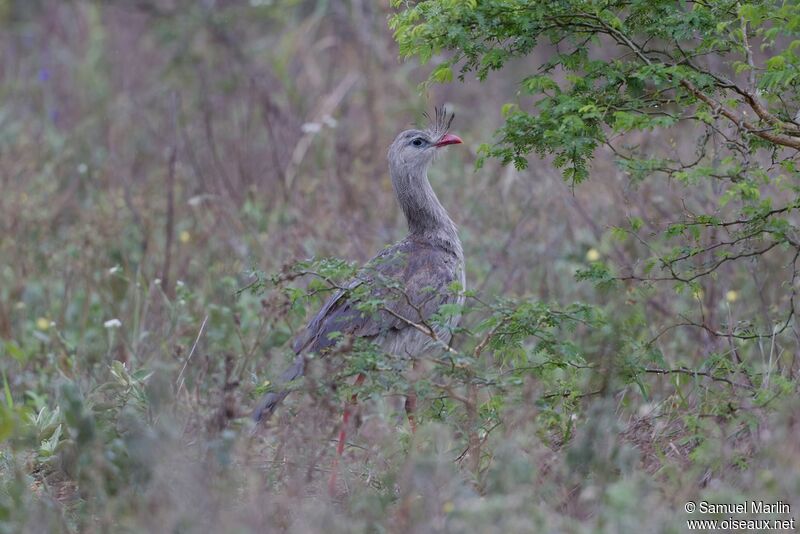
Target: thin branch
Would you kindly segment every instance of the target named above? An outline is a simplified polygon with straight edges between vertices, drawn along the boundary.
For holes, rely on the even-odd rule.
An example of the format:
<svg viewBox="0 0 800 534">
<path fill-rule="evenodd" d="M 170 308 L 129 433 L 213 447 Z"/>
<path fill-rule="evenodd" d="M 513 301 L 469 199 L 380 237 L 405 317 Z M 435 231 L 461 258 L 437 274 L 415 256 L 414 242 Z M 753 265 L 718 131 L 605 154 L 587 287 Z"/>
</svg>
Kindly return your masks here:
<svg viewBox="0 0 800 534">
<path fill-rule="evenodd" d="M 668 375 L 669 374 L 682 374 L 696 377 L 700 376 L 708 378 L 712 380 L 726 383 L 732 386 L 750 390 L 755 388 L 751 385 L 738 383 L 726 378 L 717 376 L 705 371 L 698 371 L 682 367 L 680 368 L 672 369 L 650 368 L 645 368 L 643 372 L 654 374 Z"/>
</svg>

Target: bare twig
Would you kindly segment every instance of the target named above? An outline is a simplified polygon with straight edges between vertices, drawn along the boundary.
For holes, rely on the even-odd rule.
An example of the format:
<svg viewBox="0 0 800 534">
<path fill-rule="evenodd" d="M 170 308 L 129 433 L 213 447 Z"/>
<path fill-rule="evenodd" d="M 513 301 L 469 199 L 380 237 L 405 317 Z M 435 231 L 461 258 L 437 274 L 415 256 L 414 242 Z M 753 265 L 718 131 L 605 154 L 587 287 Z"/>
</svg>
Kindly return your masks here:
<svg viewBox="0 0 800 534">
<path fill-rule="evenodd" d="M 192 347 L 182 367 L 176 380 L 176 396 L 179 394 L 184 385 L 183 376 L 188 364 L 194 353 L 205 326 L 208 319 L 208 315 L 206 315 L 202 322 L 196 338 Z"/>
</svg>

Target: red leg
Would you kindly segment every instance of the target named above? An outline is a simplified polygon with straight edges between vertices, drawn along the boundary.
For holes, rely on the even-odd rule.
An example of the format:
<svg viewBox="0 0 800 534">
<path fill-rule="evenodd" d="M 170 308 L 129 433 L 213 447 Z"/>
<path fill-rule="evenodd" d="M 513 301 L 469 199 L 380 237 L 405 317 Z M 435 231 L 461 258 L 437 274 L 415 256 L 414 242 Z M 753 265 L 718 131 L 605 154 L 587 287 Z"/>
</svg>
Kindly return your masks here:
<svg viewBox="0 0 800 534">
<path fill-rule="evenodd" d="M 412 390 L 411 392 L 406 395 L 405 404 L 405 409 L 412 434 L 416 432 L 417 427 L 415 414 L 417 405 L 417 397 L 416 392 Z M 419 364 L 417 360 L 412 360 L 411 367 L 411 379 L 414 385 L 418 377 L 417 374 Z"/>
<path fill-rule="evenodd" d="M 354 393 L 348 403 L 345 404 L 342 417 L 342 424 L 340 429 L 336 454 L 333 461 L 328 487 L 329 486 L 329 495 L 335 495 L 336 491 L 338 468 L 339 460 L 343 453 L 346 440 L 346 432 L 349 424 L 351 413 L 351 407 L 356 405 L 357 401 L 357 394 Z M 359 373 L 353 385 L 357 387 L 363 384 L 366 377 L 363 373 Z"/>
<path fill-rule="evenodd" d="M 416 424 L 415 413 L 417 401 L 417 395 L 412 393 L 407 395 L 405 401 L 405 409 L 412 433 L 416 433 Z"/>
</svg>

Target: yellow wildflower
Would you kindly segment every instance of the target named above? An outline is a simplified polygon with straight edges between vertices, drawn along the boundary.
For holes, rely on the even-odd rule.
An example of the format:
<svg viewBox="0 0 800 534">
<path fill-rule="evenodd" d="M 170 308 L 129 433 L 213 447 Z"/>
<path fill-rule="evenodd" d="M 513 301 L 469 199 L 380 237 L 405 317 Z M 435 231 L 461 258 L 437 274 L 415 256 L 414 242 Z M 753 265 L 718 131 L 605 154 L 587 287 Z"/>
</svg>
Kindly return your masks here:
<svg viewBox="0 0 800 534">
<path fill-rule="evenodd" d="M 739 296 L 737 291 L 733 290 L 729 290 L 728 292 L 727 290 L 725 297 L 728 302 L 732 303 L 738 300 Z"/>
<path fill-rule="evenodd" d="M 185 230 L 180 232 L 179 237 L 180 242 L 185 244 L 191 241 L 191 234 L 187 231 Z"/>
<path fill-rule="evenodd" d="M 49 329 L 51 325 L 51 321 L 48 319 L 43 317 L 39 317 L 38 319 L 37 317 L 35 324 L 37 329 L 42 330 L 40 331 L 45 331 Z"/>
<path fill-rule="evenodd" d="M 586 255 L 586 259 L 590 262 L 594 262 L 599 260 L 601 256 L 598 250 L 594 248 L 590 248 L 587 252 Z"/>
</svg>

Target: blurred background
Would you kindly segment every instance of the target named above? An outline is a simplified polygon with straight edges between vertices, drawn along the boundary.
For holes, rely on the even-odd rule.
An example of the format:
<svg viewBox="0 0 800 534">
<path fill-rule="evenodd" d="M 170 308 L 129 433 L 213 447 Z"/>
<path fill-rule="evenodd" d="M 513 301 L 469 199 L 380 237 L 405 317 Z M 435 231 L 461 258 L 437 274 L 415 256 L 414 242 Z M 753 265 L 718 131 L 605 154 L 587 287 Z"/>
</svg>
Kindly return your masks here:
<svg viewBox="0 0 800 534">
<path fill-rule="evenodd" d="M 117 527 L 179 532 L 229 527 L 392 531 L 391 520 L 418 532 L 484 525 L 486 529 L 587 528 L 607 520 L 611 530 L 637 524 L 635 501 L 652 503 L 655 517 L 669 517 L 679 509 L 684 478 L 712 480 L 714 461 L 729 465 L 745 455 L 731 436 L 739 427 L 704 428 L 700 415 L 675 438 L 671 406 L 702 401 L 703 388 L 675 397 L 676 376 L 653 376 L 648 399 L 633 387 L 586 417 L 601 429 L 619 428 L 620 442 L 604 445 L 599 433 L 577 444 L 605 457 L 593 480 L 635 473 L 616 486 L 616 509 L 572 473 L 532 420 L 517 420 L 500 438 L 488 484 L 498 501 L 465 490 L 459 471 L 442 455 L 452 437 L 446 428 L 432 427 L 426 447 L 409 461 L 385 451 L 396 438 L 386 417 L 362 433 L 372 464 L 346 503 L 315 505 L 318 481 L 310 467 L 269 467 L 285 453 L 269 444 L 269 462 L 244 433 L 227 428 L 252 405 L 258 385 L 287 360 L 287 340 L 302 324 L 302 316 L 272 313 L 287 303 L 237 291 L 251 282 L 253 271 L 272 273 L 301 258 L 335 256 L 360 263 L 407 232 L 388 179 L 386 149 L 398 131 L 425 123 L 421 113 L 443 104 L 457 114 L 452 129 L 465 143 L 448 149 L 431 170 L 432 185 L 459 228 L 466 253 L 468 287 L 487 297 L 518 297 L 559 304 L 583 301 L 599 306 L 612 319 L 601 332 L 574 334 L 598 358 L 616 353 L 622 333 L 645 342 L 656 336 L 666 366 L 693 366 L 729 343 L 697 328 L 668 329 L 682 313 L 717 329 L 742 320 L 769 331 L 786 304 L 786 253 L 760 259 L 760 267 L 728 263 L 692 294 L 676 294 L 672 286 L 621 286 L 610 292 L 574 280 L 575 271 L 602 260 L 626 269 L 648 254 L 645 244 L 615 239 L 611 229 L 637 217 L 654 226 L 689 206 L 715 203 L 721 191 L 655 180 L 640 182 L 616 167 L 612 153 L 599 153 L 589 181 L 572 190 L 546 160 L 531 158 L 529 169 L 519 171 L 490 161 L 479 171 L 474 166 L 479 144 L 491 143 L 505 102 L 518 102 L 518 82 L 548 55 L 546 47 L 481 84 L 473 79 L 437 86 L 423 86 L 431 67 L 400 59 L 386 20 L 393 11 L 387 0 L 71 0 L 0 0 L 0 360 L 6 396 L 0 435 L 5 440 L 0 521 L 5 529 L 96 531 Z M 676 131 L 631 139 L 644 148 L 692 151 Z M 752 344 L 741 350 L 757 359 L 776 351 L 794 373 L 794 339 L 781 346 Z M 308 421 L 309 429 L 281 442 L 296 446 L 329 433 L 332 426 Z M 781 469 L 766 469 L 763 484 L 779 495 L 800 477 L 775 482 Z M 699 452 L 689 446 L 696 432 L 719 437 Z M 667 503 L 644 472 L 674 486 Z M 708 460 L 686 475 L 692 452 Z M 159 416 L 159 402 L 178 404 L 171 416 Z M 625 455 L 635 450 L 646 459 L 641 465 Z M 660 402 L 659 419 L 643 419 Z"/>
</svg>

